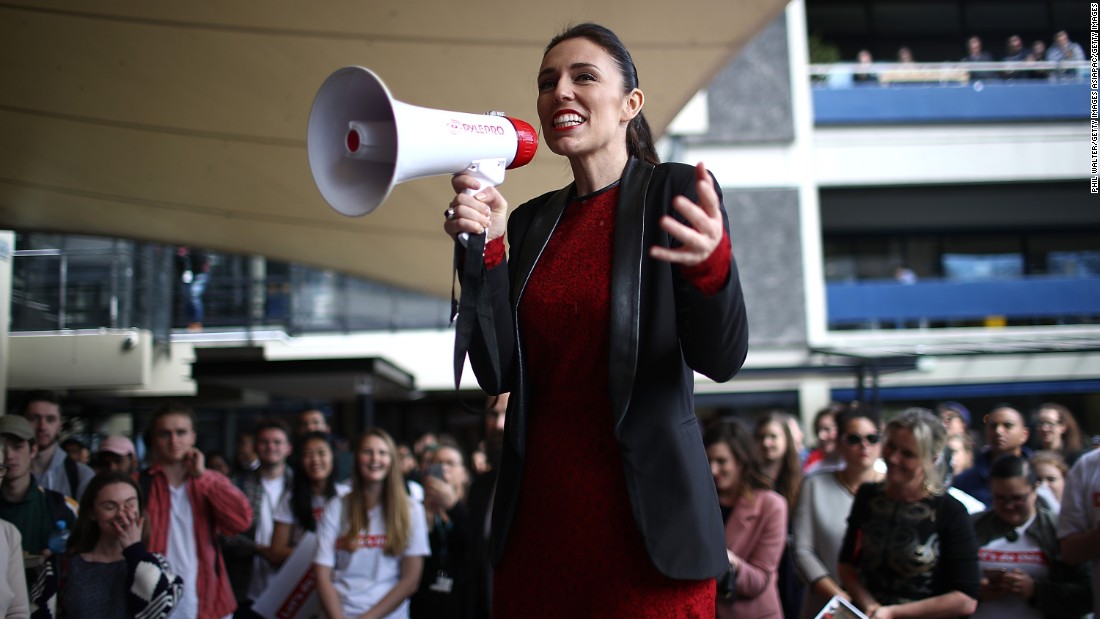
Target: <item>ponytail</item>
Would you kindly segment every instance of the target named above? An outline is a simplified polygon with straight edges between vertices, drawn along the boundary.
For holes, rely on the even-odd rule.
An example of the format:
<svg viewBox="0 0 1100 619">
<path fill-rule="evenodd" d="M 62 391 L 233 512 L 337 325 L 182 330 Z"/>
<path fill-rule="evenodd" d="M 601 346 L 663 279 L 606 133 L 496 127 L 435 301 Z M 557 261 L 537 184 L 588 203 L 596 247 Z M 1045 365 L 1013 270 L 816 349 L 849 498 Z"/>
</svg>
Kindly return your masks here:
<svg viewBox="0 0 1100 619">
<path fill-rule="evenodd" d="M 639 111 L 638 115 L 628 124 L 626 138 L 628 154 L 632 157 L 649 163 L 653 165 L 660 165 L 660 159 L 656 150 L 649 125 L 643 113 Z"/>
</svg>

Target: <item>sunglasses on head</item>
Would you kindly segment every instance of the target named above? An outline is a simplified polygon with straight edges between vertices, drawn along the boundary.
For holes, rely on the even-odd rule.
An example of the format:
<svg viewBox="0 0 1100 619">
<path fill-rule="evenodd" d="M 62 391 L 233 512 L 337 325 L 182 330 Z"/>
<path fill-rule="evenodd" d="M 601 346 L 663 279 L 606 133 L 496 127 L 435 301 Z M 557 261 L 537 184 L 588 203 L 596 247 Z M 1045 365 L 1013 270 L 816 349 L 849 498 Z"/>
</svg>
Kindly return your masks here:
<svg viewBox="0 0 1100 619">
<path fill-rule="evenodd" d="M 853 446 L 859 445 L 864 441 L 866 441 L 868 445 L 875 445 L 879 443 L 881 439 L 880 434 L 874 433 L 863 435 L 852 433 L 844 435 L 844 439 L 847 444 Z"/>
</svg>

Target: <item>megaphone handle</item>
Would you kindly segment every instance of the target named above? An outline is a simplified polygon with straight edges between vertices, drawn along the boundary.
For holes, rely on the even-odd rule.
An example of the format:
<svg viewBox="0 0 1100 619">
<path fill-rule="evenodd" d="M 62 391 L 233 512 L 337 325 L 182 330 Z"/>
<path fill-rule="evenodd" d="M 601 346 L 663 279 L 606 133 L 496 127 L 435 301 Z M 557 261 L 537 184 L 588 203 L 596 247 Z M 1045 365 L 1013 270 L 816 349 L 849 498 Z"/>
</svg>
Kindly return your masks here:
<svg viewBox="0 0 1100 619">
<path fill-rule="evenodd" d="M 503 181 L 507 163 L 506 159 L 485 159 L 475 161 L 462 173 L 470 175 L 478 180 L 478 187 L 474 189 L 466 189 L 463 193 L 467 195 L 475 195 L 486 187 L 500 185 Z M 464 232 L 458 234 L 457 238 L 463 246 L 468 246 L 469 234 Z"/>
<path fill-rule="evenodd" d="M 479 192 L 487 186 L 493 186 L 493 185 L 478 177 L 479 185 L 477 189 L 467 189 L 463 191 L 464 194 L 472 196 Z M 469 233 L 465 232 L 460 232 L 457 237 L 460 243 L 465 247 L 467 246 L 469 238 Z M 485 235 L 485 232 L 481 233 Z"/>
</svg>

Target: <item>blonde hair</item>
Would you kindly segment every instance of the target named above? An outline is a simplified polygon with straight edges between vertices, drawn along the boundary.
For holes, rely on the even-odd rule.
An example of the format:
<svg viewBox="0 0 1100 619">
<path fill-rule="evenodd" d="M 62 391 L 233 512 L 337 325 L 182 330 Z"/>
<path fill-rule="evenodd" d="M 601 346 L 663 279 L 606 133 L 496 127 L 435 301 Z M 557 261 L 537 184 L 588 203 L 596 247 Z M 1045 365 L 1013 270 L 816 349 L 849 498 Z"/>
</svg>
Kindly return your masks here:
<svg viewBox="0 0 1100 619">
<path fill-rule="evenodd" d="M 412 525 L 409 500 L 400 468 L 396 461 L 397 454 L 395 442 L 389 434 L 377 427 L 365 431 L 357 441 L 356 458 L 369 438 L 375 437 L 383 441 L 391 457 L 390 468 L 384 480 L 380 499 L 386 533 L 382 551 L 389 556 L 399 556 L 408 548 Z M 369 511 L 366 484 L 357 462 L 353 469 L 351 492 L 343 498 L 343 520 L 345 527 L 344 546 L 350 550 L 358 549 L 358 538 L 360 531 L 369 531 Z"/>
<path fill-rule="evenodd" d="M 924 408 L 913 407 L 906 410 L 888 422 L 885 432 L 889 439 L 897 429 L 908 429 L 912 434 L 916 443 L 924 475 L 923 487 L 931 495 L 941 495 L 945 493 L 945 459 L 943 455 L 947 437 L 945 425 L 932 411 Z"/>
</svg>

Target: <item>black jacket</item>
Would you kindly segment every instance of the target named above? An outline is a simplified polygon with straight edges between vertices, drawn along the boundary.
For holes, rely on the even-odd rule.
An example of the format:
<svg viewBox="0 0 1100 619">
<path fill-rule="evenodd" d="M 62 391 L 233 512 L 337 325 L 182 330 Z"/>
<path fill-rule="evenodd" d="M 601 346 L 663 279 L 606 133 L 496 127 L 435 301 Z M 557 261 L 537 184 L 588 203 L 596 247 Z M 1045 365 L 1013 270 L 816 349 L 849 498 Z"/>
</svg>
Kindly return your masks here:
<svg viewBox="0 0 1100 619">
<path fill-rule="evenodd" d="M 648 257 L 650 245 L 669 245 L 670 239 L 657 223 L 663 214 L 677 215 L 670 202 L 678 194 L 697 202 L 693 167 L 680 164 L 650 165 L 631 159 L 624 170 L 616 213 L 611 279 L 610 390 L 616 440 L 620 448 L 632 512 L 655 567 L 666 576 L 682 579 L 705 579 L 724 573 L 728 567 L 719 505 L 694 410 L 694 370 L 716 381 L 730 380 L 742 366 L 747 352 L 748 337 L 745 310 L 736 264 L 731 256 L 729 280 L 717 294 L 704 296 L 680 274 L 679 267 Z M 493 514 L 492 557 L 495 564 L 502 556 L 521 488 L 526 436 L 526 418 L 531 406 L 526 380 L 522 336 L 518 330 L 517 310 L 529 277 L 576 186 L 548 193 L 518 207 L 508 220 L 509 261 L 485 272 L 501 371 L 494 371 L 481 329 L 476 327 L 470 349 L 471 364 L 482 388 L 492 395 L 510 390 L 502 463 Z"/>
</svg>

